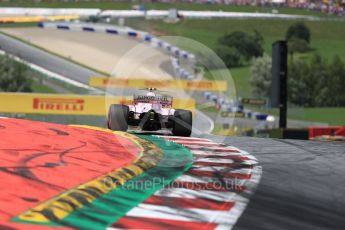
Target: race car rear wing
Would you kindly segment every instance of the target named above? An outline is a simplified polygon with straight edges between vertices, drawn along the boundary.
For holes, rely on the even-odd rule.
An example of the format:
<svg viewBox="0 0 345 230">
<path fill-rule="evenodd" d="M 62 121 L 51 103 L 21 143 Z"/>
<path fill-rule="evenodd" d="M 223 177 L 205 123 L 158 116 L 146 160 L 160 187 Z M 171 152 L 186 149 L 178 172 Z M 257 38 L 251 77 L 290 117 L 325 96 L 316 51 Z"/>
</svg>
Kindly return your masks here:
<svg viewBox="0 0 345 230">
<path fill-rule="evenodd" d="M 169 96 L 156 96 L 138 95 L 134 95 L 133 100 L 134 104 L 143 103 L 160 103 L 163 108 L 167 108 L 172 107 L 173 97 Z"/>
</svg>

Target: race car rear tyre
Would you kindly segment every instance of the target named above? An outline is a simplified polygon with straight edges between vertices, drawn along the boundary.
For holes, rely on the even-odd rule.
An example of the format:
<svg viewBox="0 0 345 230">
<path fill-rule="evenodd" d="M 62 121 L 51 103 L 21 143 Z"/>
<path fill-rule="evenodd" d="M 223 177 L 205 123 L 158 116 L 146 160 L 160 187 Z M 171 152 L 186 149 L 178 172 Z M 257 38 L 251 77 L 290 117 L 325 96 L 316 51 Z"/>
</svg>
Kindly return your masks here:
<svg viewBox="0 0 345 230">
<path fill-rule="evenodd" d="M 176 136 L 181 136 L 188 137 L 191 135 L 192 129 L 192 112 L 187 110 L 180 109 L 176 109 L 174 115 L 174 119 L 172 133 Z"/>
<path fill-rule="evenodd" d="M 125 105 L 114 104 L 110 106 L 108 114 L 108 120 L 107 122 L 108 128 L 114 131 L 127 131 L 128 127 L 128 121 L 129 107 Z"/>
</svg>

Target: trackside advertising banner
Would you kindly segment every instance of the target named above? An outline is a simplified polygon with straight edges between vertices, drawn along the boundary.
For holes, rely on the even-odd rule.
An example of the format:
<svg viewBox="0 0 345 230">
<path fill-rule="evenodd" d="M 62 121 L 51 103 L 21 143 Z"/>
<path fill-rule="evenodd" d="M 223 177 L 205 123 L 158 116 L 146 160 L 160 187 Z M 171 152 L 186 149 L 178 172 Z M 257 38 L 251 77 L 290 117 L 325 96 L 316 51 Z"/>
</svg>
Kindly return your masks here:
<svg viewBox="0 0 345 230">
<path fill-rule="evenodd" d="M 33 22 L 51 21 L 53 20 L 67 20 L 78 19 L 81 17 L 77 15 L 57 15 L 55 16 L 20 16 L 4 17 L 0 17 L 0 23 L 14 23 Z"/>
<path fill-rule="evenodd" d="M 42 114 L 80 115 L 93 115 L 106 116 L 108 108 L 110 104 L 124 104 L 129 105 L 133 103 L 133 97 L 120 97 L 77 95 L 47 94 L 17 93 L 0 93 L 0 113 L 19 113 Z M 192 99 L 173 99 L 173 108 L 187 109 L 195 112 L 195 101 Z"/>
<path fill-rule="evenodd" d="M 174 89 L 196 90 L 201 91 L 227 91 L 227 81 L 207 80 L 194 81 L 184 80 L 155 80 L 133 79 L 112 78 L 108 77 L 91 77 L 89 82 L 90 86 L 103 88 L 107 87 L 112 88 L 145 88 L 152 87 L 160 89 L 167 88 Z"/>
</svg>

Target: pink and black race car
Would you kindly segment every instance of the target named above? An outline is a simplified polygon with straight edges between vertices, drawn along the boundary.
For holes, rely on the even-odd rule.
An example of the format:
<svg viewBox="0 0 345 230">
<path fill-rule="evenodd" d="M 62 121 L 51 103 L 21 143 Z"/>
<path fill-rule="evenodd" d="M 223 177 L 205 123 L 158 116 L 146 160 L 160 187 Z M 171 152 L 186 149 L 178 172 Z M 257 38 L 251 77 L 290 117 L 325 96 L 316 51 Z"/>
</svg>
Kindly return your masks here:
<svg viewBox="0 0 345 230">
<path fill-rule="evenodd" d="M 109 109 L 107 124 L 109 129 L 116 131 L 127 131 L 130 125 L 130 129 L 136 128 L 146 131 L 171 130 L 172 134 L 176 136 L 190 136 L 192 129 L 192 112 L 188 110 L 178 109 L 173 109 L 173 97 L 155 94 L 156 88 L 149 88 L 147 94 L 137 95 L 133 96 L 133 105 L 112 104 Z"/>
</svg>

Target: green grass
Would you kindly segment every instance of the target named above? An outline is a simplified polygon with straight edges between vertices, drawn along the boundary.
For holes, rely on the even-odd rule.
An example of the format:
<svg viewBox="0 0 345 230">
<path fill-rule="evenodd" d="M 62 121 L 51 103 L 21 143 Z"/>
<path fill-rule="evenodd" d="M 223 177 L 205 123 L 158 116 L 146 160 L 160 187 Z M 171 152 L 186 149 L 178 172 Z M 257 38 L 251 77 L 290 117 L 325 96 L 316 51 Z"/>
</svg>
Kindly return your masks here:
<svg viewBox="0 0 345 230">
<path fill-rule="evenodd" d="M 218 38 L 226 32 L 240 31 L 249 32 L 256 30 L 262 34 L 264 38 L 264 49 L 266 53 L 270 54 L 272 50 L 272 43 L 277 40 L 281 40 L 285 38 L 286 31 L 290 25 L 297 21 L 291 20 L 254 20 L 250 19 L 240 20 L 215 19 L 213 20 L 188 20 L 175 24 L 169 24 L 159 21 L 151 21 L 150 25 L 154 30 L 164 34 L 188 37 L 204 44 L 212 49 L 216 48 Z M 308 53 L 309 57 L 312 53 L 317 52 L 326 58 L 332 58 L 335 53 L 345 58 L 345 21 L 308 21 L 304 23 L 310 28 L 311 34 L 311 43 L 310 45 L 315 51 Z"/>
<path fill-rule="evenodd" d="M 34 93 L 57 93 L 56 91 L 49 87 L 43 84 L 41 84 L 38 82 L 34 81 L 32 85 L 31 86 L 32 89 Z"/>
<path fill-rule="evenodd" d="M 248 20 L 250 19 L 240 20 L 214 19 L 216 20 L 188 20 L 175 24 L 169 24 L 159 21 L 149 21 L 145 28 L 150 28 L 160 34 L 181 36 L 193 39 L 202 43 L 214 50 L 217 46 L 217 39 L 226 32 L 241 31 L 249 32 L 255 30 L 259 31 L 264 36 L 264 52 L 271 55 L 272 49 L 272 42 L 284 39 L 286 30 L 292 24 L 296 21 L 284 20 Z M 313 54 L 318 53 L 323 57 L 330 60 L 337 54 L 345 60 L 345 22 L 341 21 L 309 21 L 305 24 L 311 29 L 311 48 L 314 50 L 298 57 L 310 60 Z M 242 96 L 250 96 L 251 92 L 251 88 L 249 84 L 250 74 L 250 67 L 233 68 L 229 69 L 234 80 L 237 91 L 237 95 Z"/>
<path fill-rule="evenodd" d="M 308 108 L 304 108 L 288 107 L 288 117 L 289 119 L 298 120 L 302 120 L 306 121 L 326 123 L 330 125 L 345 125 L 345 107 L 322 107 Z M 260 109 L 256 107 L 252 107 L 252 109 L 261 112 L 267 113 L 275 116 L 279 116 L 279 111 L 277 108 L 261 109 Z"/>
<path fill-rule="evenodd" d="M 230 69 L 230 70 L 226 69 L 210 70 L 211 71 L 205 73 L 205 77 L 208 79 L 213 80 L 223 80 L 227 81 L 228 89 L 229 93 L 235 88 L 237 96 L 244 97 L 250 97 L 251 87 L 249 83 L 250 77 L 250 69 L 249 65 L 244 67 L 239 67 Z M 229 71 L 229 77 L 223 77 L 228 75 L 223 74 L 224 70 L 225 71 Z"/>
<path fill-rule="evenodd" d="M 339 108 L 332 107 L 328 108 L 305 108 L 304 111 L 304 120 L 311 121 L 315 121 L 328 123 L 330 125 L 345 125 L 345 108 L 343 107 Z"/>
<path fill-rule="evenodd" d="M 12 23 L 0 24 L 0 28 L 13 28 L 28 27 L 37 27 L 38 22 L 27 22 L 23 23 Z"/>
<path fill-rule="evenodd" d="M 27 67 L 26 71 L 24 72 L 23 73 L 28 80 L 28 83 L 31 84 L 30 87 L 33 93 L 56 93 L 56 91 L 50 87 L 44 84 L 40 79 L 42 79 L 42 77 L 45 77 L 42 74 Z M 5 56 L 0 55 L 0 62 L 3 58 L 7 57 Z M 17 62 L 16 60 L 15 62 Z"/>
<path fill-rule="evenodd" d="M 8 2 L 2 2 L 1 5 L 3 7 L 30 7 L 51 8 L 90 8 L 111 9 L 116 9 L 120 10 L 125 9 L 131 9 L 131 4 L 125 1 L 123 2 L 70 2 L 64 2 L 60 1 L 48 2 L 38 2 L 34 3 L 29 1 L 23 0 L 22 1 Z"/>
<path fill-rule="evenodd" d="M 80 88 L 63 82 L 59 80 L 51 78 L 48 76 L 36 70 L 32 69 L 29 66 L 25 72 L 25 76 L 30 79 L 31 86 L 30 87 L 33 93 L 56 93 L 67 92 L 71 92 L 79 94 L 84 94 L 88 93 L 88 91 L 84 89 L 80 89 Z M 2 55 L 0 55 L 0 60 L 2 57 Z"/>
<path fill-rule="evenodd" d="M 244 97 L 250 97 L 251 95 L 251 85 L 249 84 L 250 76 L 250 67 L 237 67 L 239 68 L 234 68 L 230 69 L 231 74 L 233 79 L 234 79 L 235 87 L 237 92 L 237 96 Z"/>
<path fill-rule="evenodd" d="M 247 6 L 218 5 L 216 4 L 199 4 L 177 3 L 170 4 L 168 3 L 145 3 L 145 9 L 167 10 L 173 8 L 180 10 L 192 10 L 199 11 L 203 10 L 218 11 L 247 12 L 252 12 L 271 13 L 273 9 L 277 9 L 279 13 L 286 14 L 305 15 L 322 16 L 326 16 L 328 15 L 319 12 L 309 11 L 301 9 L 297 9 L 282 7 L 283 8 L 269 7 Z M 131 3 L 127 1 L 109 2 L 105 1 L 97 2 L 60 2 L 62 1 L 54 2 L 40 2 L 34 3 L 21 0 L 23 1 L 2 2 L 1 5 L 3 7 L 31 7 L 54 8 L 99 8 L 103 10 L 110 9 L 121 10 L 125 9 L 126 10 L 131 9 L 133 4 L 134 5 L 138 3 Z"/>
</svg>

